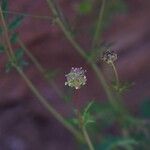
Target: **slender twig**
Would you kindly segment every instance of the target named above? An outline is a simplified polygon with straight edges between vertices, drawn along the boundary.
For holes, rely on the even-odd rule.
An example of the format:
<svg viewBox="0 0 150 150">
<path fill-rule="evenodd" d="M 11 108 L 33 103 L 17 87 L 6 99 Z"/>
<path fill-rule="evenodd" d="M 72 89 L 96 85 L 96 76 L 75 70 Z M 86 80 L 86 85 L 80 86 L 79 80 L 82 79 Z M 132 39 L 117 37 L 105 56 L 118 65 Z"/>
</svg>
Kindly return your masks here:
<svg viewBox="0 0 150 150">
<path fill-rule="evenodd" d="M 53 16 L 56 20 L 58 17 L 61 21 L 62 23 L 63 21 L 64 26 L 67 27 L 69 26 L 65 24 L 67 24 L 65 18 L 58 5 L 57 6 L 57 1 L 53 0 L 47 0 L 48 3 L 51 8 L 53 15 Z"/>
<path fill-rule="evenodd" d="M 9 36 L 7 26 L 5 22 L 5 21 L 1 7 L 0 5 L 0 17 L 1 19 L 4 32 L 4 36 L 6 41 L 7 47 L 8 45 L 9 52 L 7 52 L 8 56 L 11 57 L 9 56 L 13 55 L 13 51 L 11 45 L 11 41 L 10 43 Z"/>
<path fill-rule="evenodd" d="M 97 24 L 95 32 L 93 39 L 92 48 L 95 48 L 98 44 L 100 40 L 99 39 L 101 35 L 102 22 L 103 18 L 104 11 L 105 7 L 106 0 L 102 0 L 102 2 L 100 10 Z"/>
<path fill-rule="evenodd" d="M 48 16 L 34 15 L 26 13 L 21 12 L 7 11 L 2 10 L 3 14 L 9 14 L 14 15 L 18 15 L 26 17 L 36 18 L 37 19 L 42 19 L 51 20 L 53 19 Z"/>
<path fill-rule="evenodd" d="M 113 68 L 116 80 L 116 85 L 119 86 L 119 80 L 118 73 L 115 66 L 113 62 L 111 62 L 112 68 Z"/>
<path fill-rule="evenodd" d="M 94 147 L 88 133 L 86 128 L 84 122 L 83 118 L 79 110 L 77 108 L 77 117 L 79 122 L 79 126 L 82 132 L 86 142 L 89 149 L 90 150 L 94 150 Z"/>
<path fill-rule="evenodd" d="M 82 130 L 83 134 L 87 143 L 90 150 L 94 150 L 94 148 L 92 144 L 91 140 L 85 127 L 83 125 Z"/>
<path fill-rule="evenodd" d="M 47 72 L 39 62 L 32 54 L 26 47 L 23 42 L 19 39 L 18 38 L 18 42 L 21 47 L 25 52 L 31 60 L 38 70 L 44 77 L 44 78 L 48 80 L 48 84 L 49 82 L 50 84 L 56 92 L 60 98 L 65 99 L 65 97 L 62 91 L 61 91 L 53 80 L 49 80 L 48 75 L 47 77 Z"/>
<path fill-rule="evenodd" d="M 27 84 L 28 86 L 35 95 L 36 95 L 37 99 L 38 100 L 42 103 L 45 108 L 55 117 L 58 121 L 72 133 L 78 140 L 83 141 L 83 140 L 82 136 L 78 130 L 77 130 L 70 124 L 55 110 L 47 101 L 40 93 L 28 78 L 24 73 L 17 65 L 17 64 L 12 61 L 12 64 L 14 67 L 18 72 Z M 8 44 L 8 48 L 7 50 L 9 54 L 9 60 L 10 62 L 13 58 L 14 60 L 14 54 L 11 44 L 8 33 L 6 22 L 5 22 L 1 8 L 0 6 L 0 15 L 2 23 L 4 30 L 4 35 L 6 42 L 7 46 Z"/>
</svg>

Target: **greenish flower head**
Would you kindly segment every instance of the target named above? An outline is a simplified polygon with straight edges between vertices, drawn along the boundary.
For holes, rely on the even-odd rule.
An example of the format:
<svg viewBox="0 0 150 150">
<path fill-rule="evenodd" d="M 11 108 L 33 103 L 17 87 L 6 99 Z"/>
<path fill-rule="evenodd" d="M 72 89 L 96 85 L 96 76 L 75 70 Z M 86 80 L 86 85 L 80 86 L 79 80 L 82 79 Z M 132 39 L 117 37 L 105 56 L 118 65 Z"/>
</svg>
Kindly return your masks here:
<svg viewBox="0 0 150 150">
<path fill-rule="evenodd" d="M 72 66 L 70 73 L 69 72 L 66 76 L 65 74 L 67 81 L 66 83 L 65 81 L 65 85 L 67 85 L 71 87 L 74 87 L 76 89 L 80 89 L 81 87 L 81 86 L 86 84 L 87 79 L 85 75 L 86 70 L 83 70 L 82 67 L 78 68 L 73 68 Z"/>
<path fill-rule="evenodd" d="M 102 56 L 102 60 L 107 63 L 110 64 L 117 60 L 117 54 L 113 51 L 108 50 L 104 52 L 103 52 Z"/>
</svg>

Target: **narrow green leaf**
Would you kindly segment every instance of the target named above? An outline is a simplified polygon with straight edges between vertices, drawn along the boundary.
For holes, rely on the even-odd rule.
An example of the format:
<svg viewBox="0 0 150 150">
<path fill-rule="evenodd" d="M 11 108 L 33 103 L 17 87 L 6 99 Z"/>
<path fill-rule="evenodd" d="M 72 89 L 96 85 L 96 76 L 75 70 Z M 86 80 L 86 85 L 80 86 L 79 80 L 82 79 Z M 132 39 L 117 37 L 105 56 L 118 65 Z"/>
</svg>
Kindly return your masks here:
<svg viewBox="0 0 150 150">
<path fill-rule="evenodd" d="M 22 69 L 27 66 L 28 66 L 29 63 L 26 61 L 22 59 L 18 61 L 17 64 L 21 69 Z"/>
<path fill-rule="evenodd" d="M 82 14 L 87 14 L 91 12 L 93 7 L 92 3 L 93 2 L 89 0 L 85 0 L 79 4 L 77 8 L 77 11 Z"/>
<path fill-rule="evenodd" d="M 0 53 L 3 53 L 5 50 L 4 46 L 0 44 Z"/>
<path fill-rule="evenodd" d="M 16 33 L 14 33 L 12 34 L 10 40 L 12 44 L 13 42 L 13 44 L 17 42 L 18 38 L 18 34 Z"/>
<path fill-rule="evenodd" d="M 8 73 L 12 70 L 13 66 L 11 62 L 10 61 L 6 63 L 5 68 L 5 72 Z"/>
<path fill-rule="evenodd" d="M 83 112 L 83 120 L 84 126 L 86 126 L 91 123 L 94 123 L 95 122 L 94 118 L 89 111 L 92 106 L 94 102 L 92 101 L 89 103 L 88 104 L 85 108 Z"/>
<path fill-rule="evenodd" d="M 134 146 L 138 144 L 136 140 L 132 138 L 126 138 L 113 136 L 109 137 L 111 136 L 104 138 L 100 145 L 98 145 L 96 146 L 96 150 L 102 149 L 103 150 L 114 150 L 120 148 L 118 149 L 124 148 L 126 150 L 128 149 L 126 148 L 130 148 L 129 147 L 133 150 Z"/>
<path fill-rule="evenodd" d="M 2 10 L 5 10 L 5 12 L 8 8 L 8 0 L 2 0 L 2 2 L 1 6 Z"/>
<path fill-rule="evenodd" d="M 3 12 L 4 11 L 8 11 L 8 0 L 2 0 L 1 7 Z M 6 18 L 8 14 L 6 13 L 2 14 L 4 15 L 4 18 Z"/>
<path fill-rule="evenodd" d="M 3 30 L 1 26 L 0 27 L 0 36 L 3 32 Z"/>
<path fill-rule="evenodd" d="M 18 16 L 9 24 L 8 28 L 11 30 L 15 30 L 18 26 L 19 27 L 24 17 L 22 16 Z"/>
<path fill-rule="evenodd" d="M 66 102 L 69 102 L 73 99 L 74 91 L 72 88 L 68 88 L 66 85 L 64 88 L 63 94 L 64 92 L 65 94 L 63 97 Z"/>
<path fill-rule="evenodd" d="M 24 50 L 22 49 L 17 49 L 15 53 L 15 58 L 18 60 L 22 59 L 24 55 Z"/>
<path fill-rule="evenodd" d="M 74 126 L 79 126 L 79 120 L 76 118 L 67 118 L 66 121 L 70 124 Z"/>
<path fill-rule="evenodd" d="M 23 56 L 24 58 L 24 50 L 22 49 L 17 49 L 15 52 L 14 62 L 15 62 L 18 67 L 20 67 L 20 69 L 22 69 L 29 64 L 28 63 L 28 62 L 24 60 Z"/>
<path fill-rule="evenodd" d="M 59 71 L 60 70 L 47 70 L 45 74 L 45 76 L 49 81 L 53 79 L 58 75 Z"/>
<path fill-rule="evenodd" d="M 92 101 L 85 107 L 84 111 L 83 116 L 87 114 L 85 113 L 88 113 L 89 109 L 91 108 L 94 103 L 94 101 Z"/>
<path fill-rule="evenodd" d="M 143 118 L 150 118 L 150 97 L 146 98 L 141 102 L 140 107 L 140 112 Z"/>
</svg>

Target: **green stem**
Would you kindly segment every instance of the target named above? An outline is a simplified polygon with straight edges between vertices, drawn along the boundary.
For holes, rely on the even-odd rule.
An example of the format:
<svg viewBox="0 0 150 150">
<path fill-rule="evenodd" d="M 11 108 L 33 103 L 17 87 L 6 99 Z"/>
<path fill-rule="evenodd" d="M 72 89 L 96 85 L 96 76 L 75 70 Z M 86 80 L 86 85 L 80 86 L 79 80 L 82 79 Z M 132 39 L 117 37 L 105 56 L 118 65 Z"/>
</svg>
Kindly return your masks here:
<svg viewBox="0 0 150 150">
<path fill-rule="evenodd" d="M 89 148 L 89 150 L 94 150 L 94 147 L 88 133 L 84 124 L 84 121 L 82 116 L 79 110 L 77 112 L 77 117 L 79 121 L 79 127 L 80 127 L 83 134 L 85 140 Z"/>
<path fill-rule="evenodd" d="M 117 70 L 113 62 L 111 62 L 112 68 L 113 68 L 116 80 L 116 85 L 119 86 L 119 79 Z"/>
<path fill-rule="evenodd" d="M 92 144 L 91 140 L 85 127 L 83 125 L 82 130 L 83 134 L 88 145 L 89 149 L 90 150 L 94 150 L 94 148 Z"/>
<path fill-rule="evenodd" d="M 46 71 L 47 72 L 39 62 L 32 54 L 26 47 L 23 42 L 19 39 L 18 38 L 18 42 L 21 47 L 25 52 L 31 60 L 38 70 L 48 82 L 52 87 L 60 98 L 66 100 L 65 97 L 64 93 L 60 90 L 56 83 L 52 80 L 49 80 L 48 76 L 46 75 Z"/>
<path fill-rule="evenodd" d="M 26 13 L 18 12 L 10 11 L 6 11 L 2 10 L 3 14 L 7 14 L 16 15 L 20 15 L 25 17 L 29 17 L 38 19 L 42 19 L 53 20 L 48 16 L 34 15 Z"/>
<path fill-rule="evenodd" d="M 100 10 L 97 24 L 95 32 L 93 39 L 92 48 L 95 48 L 99 43 L 99 39 L 101 35 L 102 21 L 105 7 L 106 0 L 102 0 L 102 2 Z"/>
<path fill-rule="evenodd" d="M 9 58 L 11 57 L 12 54 L 13 56 L 13 51 L 11 46 L 11 42 L 10 41 L 7 27 L 3 14 L 1 6 L 0 7 L 0 17 L 1 19 L 4 32 L 4 35 L 8 49 L 10 50 L 6 52 Z"/>
</svg>

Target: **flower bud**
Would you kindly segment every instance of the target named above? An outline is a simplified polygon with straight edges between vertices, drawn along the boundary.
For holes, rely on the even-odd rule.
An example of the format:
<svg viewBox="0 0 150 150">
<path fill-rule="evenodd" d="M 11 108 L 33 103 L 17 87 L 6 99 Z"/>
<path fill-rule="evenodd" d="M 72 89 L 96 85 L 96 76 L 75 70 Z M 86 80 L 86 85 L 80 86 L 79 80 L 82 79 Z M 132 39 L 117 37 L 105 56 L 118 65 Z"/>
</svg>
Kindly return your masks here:
<svg viewBox="0 0 150 150">
<path fill-rule="evenodd" d="M 102 60 L 107 63 L 110 64 L 117 60 L 117 54 L 113 51 L 108 50 L 104 52 L 103 52 L 102 56 Z"/>
</svg>

